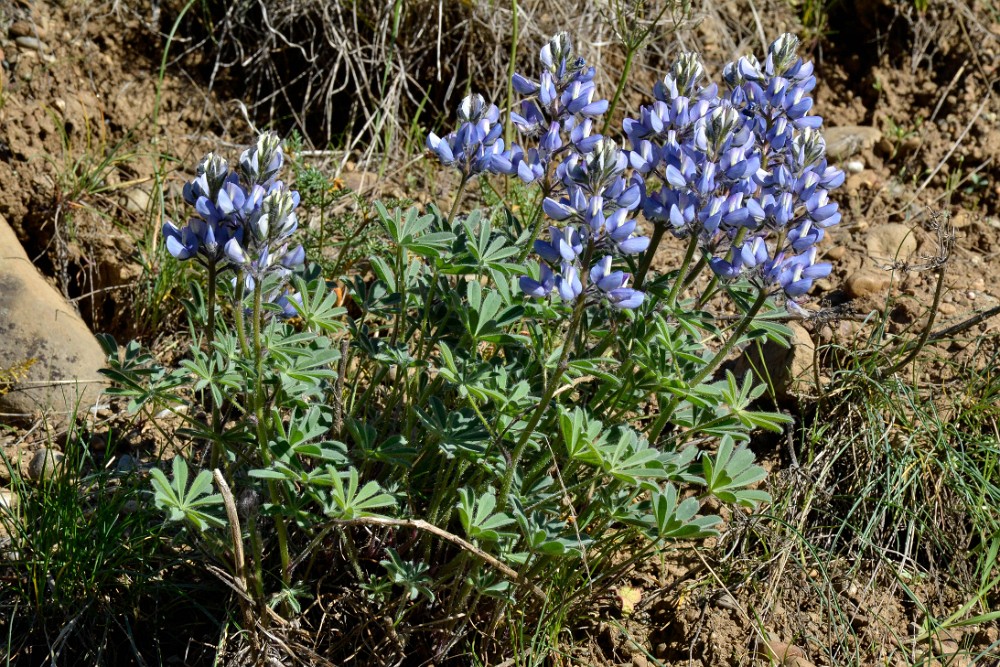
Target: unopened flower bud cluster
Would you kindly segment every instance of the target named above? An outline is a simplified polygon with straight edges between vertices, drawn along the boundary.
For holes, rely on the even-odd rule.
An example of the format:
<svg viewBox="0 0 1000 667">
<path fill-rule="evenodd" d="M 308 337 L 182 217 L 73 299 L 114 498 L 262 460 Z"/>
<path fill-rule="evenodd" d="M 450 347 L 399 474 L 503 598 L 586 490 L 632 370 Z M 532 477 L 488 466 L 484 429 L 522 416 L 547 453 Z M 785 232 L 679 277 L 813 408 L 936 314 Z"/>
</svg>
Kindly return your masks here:
<svg viewBox="0 0 1000 667">
<path fill-rule="evenodd" d="M 198 166 L 196 178 L 184 185 L 183 198 L 196 212 L 182 229 L 167 220 L 162 229 L 168 251 L 176 258 L 182 260 L 192 259 L 219 272 L 232 269 L 238 272 L 246 290 L 252 290 L 258 282 L 275 275 L 280 289 L 267 296 L 283 307 L 287 314 L 295 314 L 282 287 L 294 269 L 303 265 L 306 253 L 301 245 L 293 245 L 289 239 L 298 227 L 296 212 L 300 200 L 298 192 L 290 189 L 277 177 L 285 161 L 278 136 L 271 131 L 261 135 L 253 146 L 244 151 L 235 170 L 221 157 L 210 152 Z"/>
</svg>

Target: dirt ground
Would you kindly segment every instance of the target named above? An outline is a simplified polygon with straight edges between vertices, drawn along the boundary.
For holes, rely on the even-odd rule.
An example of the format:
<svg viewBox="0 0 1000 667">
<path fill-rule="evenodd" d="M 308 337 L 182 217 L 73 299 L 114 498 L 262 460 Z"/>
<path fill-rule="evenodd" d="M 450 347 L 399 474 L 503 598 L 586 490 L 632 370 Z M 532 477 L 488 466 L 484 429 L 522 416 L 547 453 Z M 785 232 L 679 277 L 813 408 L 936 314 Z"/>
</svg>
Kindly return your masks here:
<svg viewBox="0 0 1000 667">
<path fill-rule="evenodd" d="M 835 272 L 815 286 L 811 308 L 837 310 L 845 319 L 807 326 L 814 339 L 828 342 L 858 334 L 860 315 L 888 307 L 895 332 L 926 324 L 939 270 L 945 270 L 944 289 L 934 330 L 956 324 L 1000 304 L 1000 104 L 997 99 L 1000 59 L 1000 15 L 994 2 L 932 2 L 924 13 L 910 3 L 883 0 L 845 0 L 834 5 L 826 36 L 805 42 L 818 67 L 814 110 L 825 118 L 825 128 L 849 128 L 837 158 L 851 174 L 837 196 L 845 216 L 822 246 Z M 229 99 L 219 99 L 178 68 L 168 68 L 158 95 L 157 84 L 164 40 L 151 9 L 133 14 L 109 3 L 34 3 L 0 0 L 2 76 L 0 103 L 0 213 L 11 223 L 36 265 L 71 299 L 95 330 L 111 331 L 121 340 L 138 334 L 153 343 L 154 333 L 134 330 L 129 312 L 149 273 L 150 212 L 158 209 L 157 168 L 165 170 L 164 195 L 169 210 L 185 177 L 179 172 L 213 147 L 243 143 L 249 130 Z M 592 625 L 578 628 L 591 644 L 576 655 L 581 663 L 729 666 L 767 663 L 768 649 L 784 665 L 902 665 L 920 662 L 921 650 L 907 644 L 919 620 L 900 587 L 874 565 L 833 562 L 823 574 L 795 559 L 731 591 L 714 574 L 728 545 L 724 540 L 702 558 L 686 548 L 642 568 L 633 580 L 596 604 Z M 735 56 L 711 37 L 719 27 L 706 20 L 695 28 L 710 68 Z M 961 593 L 927 581 L 914 591 L 943 610 L 965 601 Z M 855 655 L 832 657 L 817 648 L 835 643 L 830 634 L 845 623 L 853 629 Z M 940 346 L 953 363 L 975 363 L 973 348 L 951 341 Z M 986 647 L 998 641 L 996 626 L 973 629 L 975 646 Z M 964 331 L 966 337 L 999 332 L 1000 318 L 991 318 Z M 15 434 L 3 435 L 6 451 L 38 445 Z M 823 597 L 837 599 L 841 618 L 831 619 Z M 885 251 L 902 245 L 911 253 L 895 261 Z M 668 247 L 658 261 L 669 265 L 680 253 Z M 930 365 L 927 380 L 944 380 L 941 369 Z M 943 637 L 939 654 L 962 637 Z M 781 457 L 774 456 L 772 475 L 779 480 Z M 788 8 L 781 21 L 795 22 Z M 948 664 L 971 664 L 962 656 Z M 420 201 L 427 193 L 405 192 Z M 389 186 L 404 193 L 408 183 Z M 87 155 L 110 155 L 102 162 Z"/>
</svg>

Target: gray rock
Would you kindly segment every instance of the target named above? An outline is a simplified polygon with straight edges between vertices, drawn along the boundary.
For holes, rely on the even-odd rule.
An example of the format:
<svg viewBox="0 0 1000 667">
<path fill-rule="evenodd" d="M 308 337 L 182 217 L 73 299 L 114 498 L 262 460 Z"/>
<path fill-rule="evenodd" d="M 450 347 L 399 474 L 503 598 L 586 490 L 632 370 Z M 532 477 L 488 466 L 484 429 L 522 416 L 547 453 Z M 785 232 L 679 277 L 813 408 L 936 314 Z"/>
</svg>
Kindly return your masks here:
<svg viewBox="0 0 1000 667">
<path fill-rule="evenodd" d="M 755 344 L 747 349 L 742 356 L 737 359 L 734 370 L 736 374 L 741 376 L 749 370 L 753 372 L 756 381 L 771 383 L 778 398 L 783 399 L 803 397 L 814 393 L 815 387 L 814 361 L 815 357 L 815 345 L 809 332 L 803 326 L 791 321 L 788 326 L 792 331 L 791 348 L 786 348 L 769 341 L 760 345 L 760 351 Z"/>
<path fill-rule="evenodd" d="M 6 220 L 0 215 L 0 370 L 22 367 L 25 371 L 0 398 L 0 422 L 28 421 L 41 412 L 47 414 L 49 426 L 60 428 L 66 425 L 71 415 L 85 411 L 96 402 L 106 382 L 98 372 L 105 365 L 106 355 L 76 311 L 53 286 L 48 283 L 32 264 Z"/>
<path fill-rule="evenodd" d="M 62 463 L 65 457 L 61 452 L 44 448 L 40 448 L 32 457 L 29 463 L 28 470 L 28 477 L 33 481 L 37 482 L 51 479 L 61 468 Z"/>
<path fill-rule="evenodd" d="M 48 47 L 45 43 L 34 37 L 26 36 L 18 37 L 14 40 L 17 45 L 24 49 L 42 52 L 48 50 Z"/>
<path fill-rule="evenodd" d="M 134 457 L 128 454 L 123 454 L 118 460 L 116 467 L 117 472 L 125 474 L 135 471 L 138 467 L 138 462 Z"/>
<path fill-rule="evenodd" d="M 873 147 L 882 137 L 881 131 L 875 127 L 865 126 L 841 126 L 824 128 L 823 133 L 826 144 L 826 151 L 828 158 L 832 161 L 840 161 L 851 157 L 866 149 Z"/>
</svg>

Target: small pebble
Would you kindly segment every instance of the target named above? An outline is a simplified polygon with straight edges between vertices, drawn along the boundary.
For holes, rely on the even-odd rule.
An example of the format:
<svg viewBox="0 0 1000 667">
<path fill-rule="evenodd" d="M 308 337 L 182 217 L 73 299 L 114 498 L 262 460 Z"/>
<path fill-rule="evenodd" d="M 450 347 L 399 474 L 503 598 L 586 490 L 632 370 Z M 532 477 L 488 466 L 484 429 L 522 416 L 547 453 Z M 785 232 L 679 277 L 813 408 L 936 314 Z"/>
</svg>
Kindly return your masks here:
<svg viewBox="0 0 1000 667">
<path fill-rule="evenodd" d="M 845 163 L 845 167 L 846 171 L 852 174 L 856 174 L 861 172 L 864 170 L 865 166 L 864 162 L 857 160 L 850 160 Z"/>
<path fill-rule="evenodd" d="M 826 256 L 833 261 L 838 261 L 842 259 L 846 254 L 846 247 L 842 246 L 833 246 L 826 251 Z"/>
<path fill-rule="evenodd" d="M 138 463 L 134 457 L 128 454 L 123 454 L 119 459 L 116 466 L 116 470 L 121 473 L 126 473 L 131 472 L 137 469 Z"/>
<path fill-rule="evenodd" d="M 93 417 L 97 418 L 110 416 L 110 405 L 106 404 L 96 404 L 88 410 Z M 53 104 L 61 110 L 64 110 L 66 105 L 64 100 L 56 99 Z"/>
<path fill-rule="evenodd" d="M 35 453 L 30 462 L 28 468 L 28 477 L 35 482 L 51 479 L 56 471 L 58 471 L 65 456 L 60 452 L 43 448 Z"/>
<path fill-rule="evenodd" d="M 13 491 L 7 490 L 0 490 L 0 511 L 6 511 L 8 513 L 16 508 L 18 504 L 18 497 Z"/>
<path fill-rule="evenodd" d="M 858 272 L 850 276 L 845 283 L 845 288 L 848 294 L 853 298 L 863 298 L 880 294 L 890 286 L 890 279 L 888 275 L 883 272 L 878 272 L 868 269 L 863 269 Z"/>
<path fill-rule="evenodd" d="M 832 282 L 826 279 L 820 279 L 815 282 L 815 287 L 817 291 L 822 292 L 829 292 L 833 290 L 834 286 Z"/>
<path fill-rule="evenodd" d="M 723 592 L 715 598 L 714 602 L 715 606 L 725 609 L 734 610 L 738 609 L 738 604 L 731 594 L 727 592 Z"/>
<path fill-rule="evenodd" d="M 44 38 L 45 34 L 44 30 L 38 26 L 27 21 L 14 21 L 8 29 L 8 34 L 11 38 L 16 39 L 20 37 L 31 37 Z"/>
<path fill-rule="evenodd" d="M 967 292 L 967 298 L 971 300 L 975 300 L 977 296 L 976 292 L 971 290 Z"/>
<path fill-rule="evenodd" d="M 35 51 L 40 51 L 47 50 L 47 45 L 35 37 L 23 36 L 15 39 L 15 43 L 22 48 Z"/>
</svg>

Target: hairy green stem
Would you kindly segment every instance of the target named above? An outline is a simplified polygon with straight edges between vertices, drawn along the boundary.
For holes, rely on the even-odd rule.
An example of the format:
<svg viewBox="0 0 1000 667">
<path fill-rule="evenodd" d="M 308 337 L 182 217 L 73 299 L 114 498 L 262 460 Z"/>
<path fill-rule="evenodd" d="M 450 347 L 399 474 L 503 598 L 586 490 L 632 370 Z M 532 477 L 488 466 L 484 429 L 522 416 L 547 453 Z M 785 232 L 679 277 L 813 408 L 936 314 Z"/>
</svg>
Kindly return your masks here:
<svg viewBox="0 0 1000 667">
<path fill-rule="evenodd" d="M 634 57 L 639 48 L 636 47 L 627 47 L 626 56 L 626 60 L 613 97 L 606 115 L 606 120 L 601 133 L 606 136 L 610 128 L 613 116 L 626 84 L 633 62 Z"/>
<path fill-rule="evenodd" d="M 214 359 L 214 344 L 216 321 L 215 307 L 217 296 L 217 273 L 218 269 L 216 263 L 209 263 L 207 269 L 208 274 L 207 317 L 205 336 L 207 351 L 210 367 Z M 221 430 L 221 410 L 214 392 L 210 390 L 211 402 L 211 428 L 213 435 L 212 447 L 210 460 L 212 469 L 219 468 L 224 455 L 223 447 L 219 437 Z"/>
<path fill-rule="evenodd" d="M 244 285 L 242 276 L 238 276 L 234 301 L 234 316 L 236 321 L 237 335 L 241 351 L 245 357 L 249 358 L 252 353 L 247 336 L 246 324 L 244 313 Z"/>
<path fill-rule="evenodd" d="M 519 440 L 516 444 L 503 479 L 498 502 L 498 511 L 502 511 L 506 506 L 516 469 L 534 431 L 548 407 L 558 387 L 560 379 L 568 368 L 568 359 L 571 346 L 585 311 L 586 297 L 581 293 L 574 308 L 572 317 L 555 371 L 548 380 L 543 397 L 534 411 Z M 588 266 L 594 250 L 594 245 L 592 241 L 588 246 L 583 258 L 582 266 Z M 586 289 L 586 272 L 582 272 L 581 279 L 583 289 Z"/>
<path fill-rule="evenodd" d="M 396 267 L 396 288 L 400 295 L 400 301 L 399 310 L 393 328 L 390 345 L 394 347 L 398 342 L 401 330 L 402 322 L 405 319 L 407 310 L 407 295 L 405 274 L 406 268 L 406 249 L 401 245 L 397 248 Z"/>
<path fill-rule="evenodd" d="M 636 272 L 636 277 L 633 286 L 636 289 L 640 289 L 645 279 L 647 273 L 651 265 L 653 257 L 658 247 L 665 232 L 665 225 L 661 224 L 655 224 L 649 247 L 647 249 Z"/>
<path fill-rule="evenodd" d="M 431 281 L 425 301 L 423 316 L 419 325 L 419 331 L 426 333 L 430 318 L 431 306 L 437 290 L 440 274 L 436 261 Z M 447 226 L 450 228 L 458 209 L 469 179 L 469 175 L 463 175 L 447 219 Z M 430 336 L 423 335 L 420 341 L 417 352 L 417 359 L 423 361 L 431 346 L 427 345 Z M 407 341 L 416 333 L 417 329 L 411 329 L 408 335 Z"/>
<path fill-rule="evenodd" d="M 681 289 L 684 290 L 688 289 L 695 281 L 708 262 L 708 255 L 702 253 L 702 255 L 692 268 L 684 281 Z"/>
<path fill-rule="evenodd" d="M 465 189 L 470 178 L 468 174 L 464 174 L 462 178 L 454 200 L 447 219 L 448 226 L 450 227 L 454 219 L 463 196 Z"/>
<path fill-rule="evenodd" d="M 696 249 L 698 244 L 698 235 L 692 234 L 689 240 L 687 249 L 677 276 L 672 286 L 668 296 L 668 307 L 673 308 L 676 304 L 677 299 L 686 280 L 687 274 Z"/>
<path fill-rule="evenodd" d="M 269 436 L 265 414 L 265 400 L 263 384 L 263 359 L 264 353 L 262 345 L 261 326 L 263 316 L 262 297 L 262 281 L 258 278 L 255 282 L 253 296 L 252 321 L 252 336 L 254 368 L 254 411 L 258 444 L 262 462 L 265 466 L 269 466 L 272 460 L 269 444 Z M 282 572 L 282 583 L 286 589 L 290 587 L 290 559 L 286 521 L 280 514 L 275 516 L 275 525 L 278 538 Z M 274 480 L 268 480 L 267 487 L 272 504 L 276 507 L 282 507 L 281 498 Z"/>
</svg>

